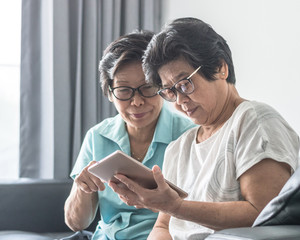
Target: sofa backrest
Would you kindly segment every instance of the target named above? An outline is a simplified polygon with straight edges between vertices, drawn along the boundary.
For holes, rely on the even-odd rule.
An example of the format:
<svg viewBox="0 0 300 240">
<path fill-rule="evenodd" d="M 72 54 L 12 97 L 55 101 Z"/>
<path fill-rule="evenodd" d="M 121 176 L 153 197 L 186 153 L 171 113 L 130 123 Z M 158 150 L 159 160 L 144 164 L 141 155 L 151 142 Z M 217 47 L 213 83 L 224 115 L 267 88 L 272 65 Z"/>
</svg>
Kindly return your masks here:
<svg viewBox="0 0 300 240">
<path fill-rule="evenodd" d="M 52 180 L 30 179 L 19 179 L 12 181 L 5 181 L 1 180 L 0 185 L 0 230 L 16 230 L 38 232 L 66 232 L 70 230 L 64 222 L 64 203 L 70 192 L 72 180 Z"/>
</svg>

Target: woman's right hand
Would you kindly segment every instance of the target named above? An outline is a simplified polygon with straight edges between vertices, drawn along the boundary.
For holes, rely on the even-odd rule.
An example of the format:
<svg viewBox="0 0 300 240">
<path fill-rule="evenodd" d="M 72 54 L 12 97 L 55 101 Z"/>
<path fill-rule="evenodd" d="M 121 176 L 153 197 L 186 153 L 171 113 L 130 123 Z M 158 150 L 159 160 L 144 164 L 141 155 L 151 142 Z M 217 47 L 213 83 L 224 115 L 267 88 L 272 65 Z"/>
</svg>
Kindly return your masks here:
<svg viewBox="0 0 300 240">
<path fill-rule="evenodd" d="M 79 189 L 86 193 L 91 193 L 99 191 L 103 191 L 105 188 L 105 186 L 103 182 L 97 177 L 92 174 L 88 171 L 88 168 L 98 162 L 94 161 L 91 161 L 85 168 L 83 168 L 81 172 L 75 177 L 74 181 Z"/>
</svg>

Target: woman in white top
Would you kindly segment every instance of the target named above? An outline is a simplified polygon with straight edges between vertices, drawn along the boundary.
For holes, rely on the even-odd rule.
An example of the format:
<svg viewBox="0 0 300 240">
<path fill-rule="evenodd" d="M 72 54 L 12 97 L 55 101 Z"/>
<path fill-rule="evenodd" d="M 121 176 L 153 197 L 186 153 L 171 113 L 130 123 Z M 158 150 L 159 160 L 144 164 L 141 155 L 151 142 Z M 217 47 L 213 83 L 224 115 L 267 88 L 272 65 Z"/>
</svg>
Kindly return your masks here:
<svg viewBox="0 0 300 240">
<path fill-rule="evenodd" d="M 203 239 L 216 230 L 227 228 L 251 226 L 258 215 L 270 200 L 276 196 L 296 168 L 299 151 L 299 137 L 284 119 L 271 107 L 263 103 L 246 100 L 240 97 L 235 86 L 235 74 L 230 50 L 225 40 L 212 29 L 209 25 L 198 19 L 192 18 L 182 18 L 174 21 L 168 25 L 151 40 L 144 57 L 144 70 L 149 81 L 161 86 L 159 93 L 165 100 L 173 102 L 176 108 L 187 115 L 193 122 L 200 125 L 184 133 L 180 138 L 169 145 L 165 153 L 165 157 L 162 174 L 157 166 L 153 166 L 153 174 L 158 186 L 155 190 L 146 189 L 122 175 L 115 176 L 121 181 L 127 185 L 129 189 L 120 188 L 113 183 L 109 184 L 125 203 L 141 208 L 147 208 L 160 212 L 155 225 L 148 239 L 165 240 Z M 164 182 L 163 176 L 189 193 L 187 199 L 182 199 Z"/>
</svg>

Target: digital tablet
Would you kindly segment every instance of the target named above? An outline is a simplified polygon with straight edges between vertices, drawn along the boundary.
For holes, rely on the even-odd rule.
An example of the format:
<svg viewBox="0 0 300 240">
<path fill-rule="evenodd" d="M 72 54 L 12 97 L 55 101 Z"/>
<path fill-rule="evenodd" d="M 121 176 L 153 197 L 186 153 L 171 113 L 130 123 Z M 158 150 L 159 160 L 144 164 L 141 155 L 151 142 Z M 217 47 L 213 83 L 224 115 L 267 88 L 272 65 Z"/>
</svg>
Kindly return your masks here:
<svg viewBox="0 0 300 240">
<path fill-rule="evenodd" d="M 88 168 L 88 171 L 102 180 L 102 181 L 107 182 L 112 181 L 116 183 L 121 182 L 113 176 L 118 173 L 122 174 L 126 176 L 139 184 L 144 187 L 149 189 L 153 189 L 157 187 L 157 185 L 152 174 L 152 170 L 147 167 L 133 158 L 119 150 L 117 150 L 111 154 L 101 160 Z M 169 185 L 173 189 L 178 193 L 181 198 L 185 198 L 189 195 L 184 191 L 172 183 L 167 180 L 165 180 Z"/>
</svg>

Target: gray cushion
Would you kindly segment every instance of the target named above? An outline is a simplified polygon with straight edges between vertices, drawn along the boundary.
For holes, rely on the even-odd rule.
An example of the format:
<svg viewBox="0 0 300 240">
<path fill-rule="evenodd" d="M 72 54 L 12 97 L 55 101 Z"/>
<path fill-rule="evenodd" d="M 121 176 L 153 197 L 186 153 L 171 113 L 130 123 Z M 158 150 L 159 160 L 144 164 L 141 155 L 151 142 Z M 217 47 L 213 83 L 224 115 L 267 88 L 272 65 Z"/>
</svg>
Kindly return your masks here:
<svg viewBox="0 0 300 240">
<path fill-rule="evenodd" d="M 300 230 L 299 226 L 289 225 L 285 226 L 281 225 L 282 226 L 265 226 L 250 228 L 251 227 L 226 229 L 225 230 L 219 231 L 205 238 L 205 240 L 300 240 Z"/>
<path fill-rule="evenodd" d="M 29 232 L 17 231 L 0 231 L 0 240 L 53 240 L 53 238 L 39 234 Z"/>
<path fill-rule="evenodd" d="M 300 168 L 298 168 L 292 176 L 283 187 L 278 196 L 273 199 L 262 211 L 254 222 L 253 226 L 257 226 L 280 225 L 300 225 Z"/>
</svg>

